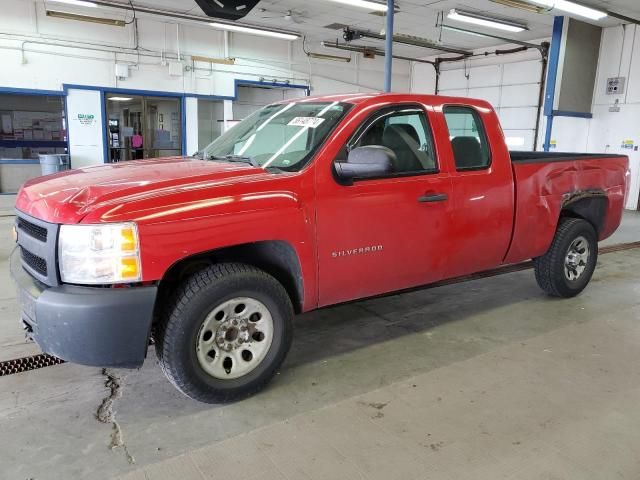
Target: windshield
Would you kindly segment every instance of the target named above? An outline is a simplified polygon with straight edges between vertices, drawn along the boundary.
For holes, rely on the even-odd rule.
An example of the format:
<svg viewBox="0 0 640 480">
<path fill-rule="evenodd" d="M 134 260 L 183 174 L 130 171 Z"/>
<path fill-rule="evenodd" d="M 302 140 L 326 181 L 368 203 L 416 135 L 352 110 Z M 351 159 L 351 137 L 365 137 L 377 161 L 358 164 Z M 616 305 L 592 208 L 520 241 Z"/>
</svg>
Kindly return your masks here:
<svg viewBox="0 0 640 480">
<path fill-rule="evenodd" d="M 281 170 L 298 171 L 306 165 L 322 142 L 350 108 L 349 104 L 337 102 L 292 102 L 290 103 L 269 105 L 251 115 L 225 133 L 198 153 L 203 159 L 234 161 L 241 161 L 264 168 L 274 167 Z"/>
</svg>

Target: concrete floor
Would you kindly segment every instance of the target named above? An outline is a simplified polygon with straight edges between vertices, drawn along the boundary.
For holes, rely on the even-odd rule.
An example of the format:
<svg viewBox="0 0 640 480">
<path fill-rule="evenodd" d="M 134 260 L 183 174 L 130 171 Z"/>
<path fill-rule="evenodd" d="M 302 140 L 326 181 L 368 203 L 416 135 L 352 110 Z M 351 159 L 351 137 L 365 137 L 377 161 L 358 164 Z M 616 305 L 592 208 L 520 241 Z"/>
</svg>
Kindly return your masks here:
<svg viewBox="0 0 640 480">
<path fill-rule="evenodd" d="M 67 364 L 0 378 L 0 479 L 112 478 L 141 479 L 363 479 L 569 479 L 640 478 L 640 458 L 636 449 L 640 439 L 640 283 L 640 249 L 603 255 L 591 285 L 581 296 L 567 301 L 546 298 L 537 287 L 531 270 L 471 282 L 326 309 L 298 317 L 293 349 L 280 374 L 265 392 L 245 401 L 227 406 L 206 406 L 182 397 L 161 375 L 152 351 L 140 371 L 112 371 L 123 386 L 113 394 L 115 417 L 102 424 L 95 418 L 99 407 L 110 394 L 100 369 Z M 3 260 L 0 270 L 0 336 L 0 359 L 37 349 L 22 342 L 16 319 L 15 301 Z M 624 227 L 610 243 L 640 241 L 640 214 L 626 213 Z M 112 448 L 114 420 L 120 430 L 122 445 Z M 0 240 L 0 258 L 5 258 L 11 243 Z M 0 229 L 6 231 L 11 219 L 0 219 Z"/>
</svg>

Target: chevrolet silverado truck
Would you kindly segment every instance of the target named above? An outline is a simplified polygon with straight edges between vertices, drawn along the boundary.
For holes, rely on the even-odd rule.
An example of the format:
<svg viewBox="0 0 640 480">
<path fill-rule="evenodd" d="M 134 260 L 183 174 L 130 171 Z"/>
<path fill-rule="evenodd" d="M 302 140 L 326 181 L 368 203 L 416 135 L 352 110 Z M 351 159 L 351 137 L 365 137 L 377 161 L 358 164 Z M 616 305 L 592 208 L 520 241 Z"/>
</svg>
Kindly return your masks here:
<svg viewBox="0 0 640 480">
<path fill-rule="evenodd" d="M 262 389 L 278 370 L 291 346 L 295 314 L 338 303 L 416 287 L 502 265 L 534 259 L 536 281 L 549 296 L 574 297 L 586 287 L 596 267 L 599 241 L 611 235 L 619 225 L 628 184 L 628 158 L 617 155 L 509 152 L 496 113 L 486 101 L 438 96 L 395 94 L 356 94 L 306 98 L 269 105 L 246 118 L 192 157 L 140 160 L 72 170 L 28 181 L 16 196 L 16 246 L 11 259 L 12 274 L 18 287 L 22 325 L 43 351 L 70 362 L 103 367 L 140 367 L 153 337 L 159 364 L 170 381 L 187 396 L 206 402 L 223 402 L 245 397 Z"/>
</svg>

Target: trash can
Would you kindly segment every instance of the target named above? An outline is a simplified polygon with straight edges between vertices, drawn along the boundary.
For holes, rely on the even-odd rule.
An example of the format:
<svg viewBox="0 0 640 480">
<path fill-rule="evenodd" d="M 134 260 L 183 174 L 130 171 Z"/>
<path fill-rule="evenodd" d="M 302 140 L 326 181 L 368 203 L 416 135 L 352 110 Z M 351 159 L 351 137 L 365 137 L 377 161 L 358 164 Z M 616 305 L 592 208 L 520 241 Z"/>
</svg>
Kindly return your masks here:
<svg viewBox="0 0 640 480">
<path fill-rule="evenodd" d="M 47 175 L 57 173 L 61 171 L 69 169 L 69 163 L 70 163 L 68 154 L 40 154 L 39 157 L 41 167 L 42 175 Z"/>
</svg>

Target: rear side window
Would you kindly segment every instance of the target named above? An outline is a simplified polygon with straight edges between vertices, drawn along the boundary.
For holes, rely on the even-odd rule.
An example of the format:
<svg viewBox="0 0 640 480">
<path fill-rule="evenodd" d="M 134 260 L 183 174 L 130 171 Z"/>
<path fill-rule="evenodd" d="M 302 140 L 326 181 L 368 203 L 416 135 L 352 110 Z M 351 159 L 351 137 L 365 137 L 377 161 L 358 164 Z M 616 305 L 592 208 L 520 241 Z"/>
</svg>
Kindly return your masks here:
<svg viewBox="0 0 640 480">
<path fill-rule="evenodd" d="M 443 110 L 448 129 L 456 166 L 457 170 L 472 170 L 488 168 L 490 164 L 490 158 L 489 147 L 483 125 L 479 115 L 475 110 L 469 107 L 453 106 L 447 106 Z"/>
</svg>

